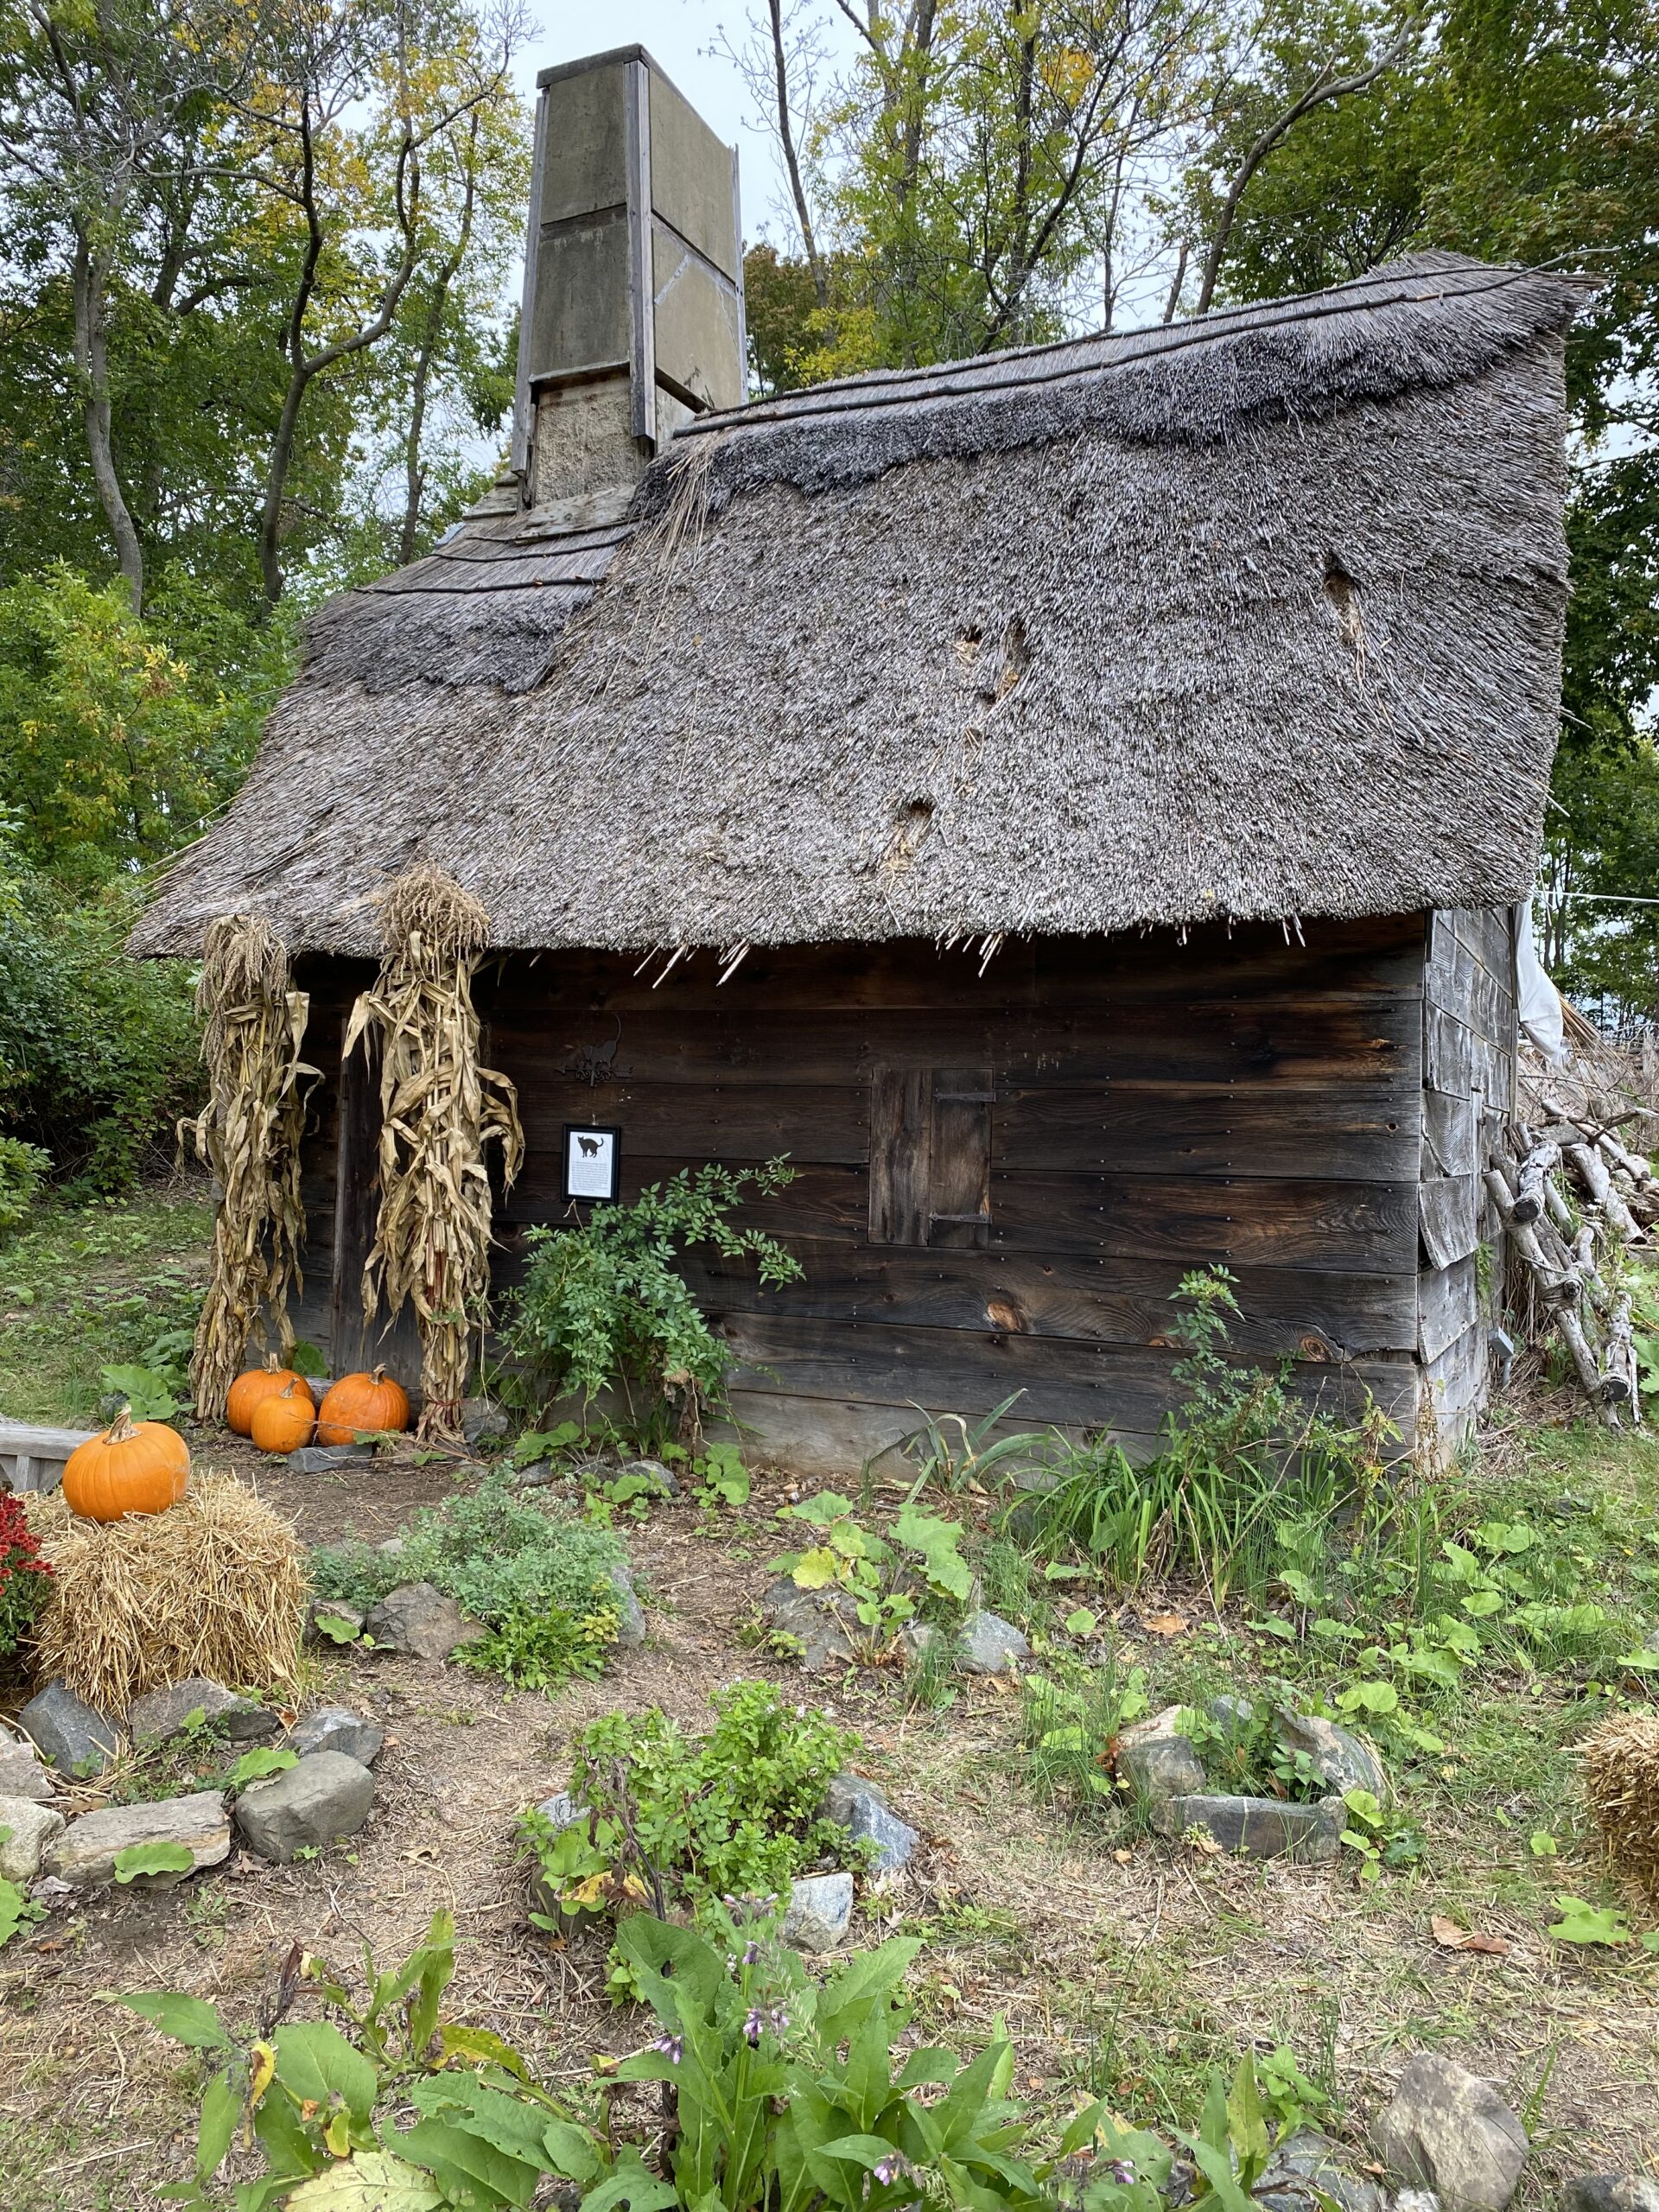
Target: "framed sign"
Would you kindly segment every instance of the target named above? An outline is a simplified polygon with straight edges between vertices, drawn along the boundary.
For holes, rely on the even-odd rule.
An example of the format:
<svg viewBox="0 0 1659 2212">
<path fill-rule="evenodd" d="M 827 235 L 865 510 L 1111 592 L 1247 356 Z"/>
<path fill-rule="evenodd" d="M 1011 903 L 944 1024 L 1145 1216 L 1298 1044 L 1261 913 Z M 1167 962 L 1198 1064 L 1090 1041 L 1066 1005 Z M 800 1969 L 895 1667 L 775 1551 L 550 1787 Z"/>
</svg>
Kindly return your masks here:
<svg viewBox="0 0 1659 2212">
<path fill-rule="evenodd" d="M 564 1128 L 563 1197 L 568 1199 L 615 1203 L 618 1195 L 620 1131 L 619 1128 L 566 1124 Z"/>
</svg>

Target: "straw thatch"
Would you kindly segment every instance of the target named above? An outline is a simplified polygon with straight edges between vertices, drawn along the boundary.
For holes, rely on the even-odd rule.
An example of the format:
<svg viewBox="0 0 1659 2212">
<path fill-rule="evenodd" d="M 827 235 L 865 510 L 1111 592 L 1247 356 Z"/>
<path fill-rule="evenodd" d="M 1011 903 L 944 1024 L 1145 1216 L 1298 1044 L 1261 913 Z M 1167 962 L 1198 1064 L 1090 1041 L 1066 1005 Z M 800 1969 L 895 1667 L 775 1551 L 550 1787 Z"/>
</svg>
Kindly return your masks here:
<svg viewBox="0 0 1659 2212">
<path fill-rule="evenodd" d="M 367 1035 L 378 1046 L 382 1122 L 378 1147 L 380 1195 L 375 1240 L 363 1274 L 364 1314 L 372 1321 L 383 1301 L 390 1320 L 410 1302 L 416 1315 L 423 1351 L 421 1437 L 427 1440 L 461 1442 L 462 1402 L 475 1342 L 480 1344 L 487 1317 L 492 1196 L 483 1147 L 492 1140 L 502 1145 L 504 1184 L 512 1185 L 524 1153 L 514 1085 L 505 1077 L 479 1065 L 480 1027 L 471 991 L 476 961 L 488 938 L 488 915 L 440 870 L 416 865 L 398 876 L 379 901 L 385 949 L 378 977 L 353 1009 L 341 1052 L 346 1058 Z"/>
<path fill-rule="evenodd" d="M 1510 902 L 1532 881 L 1555 732 L 1566 586 L 1563 334 L 1583 291 L 1573 280 L 1431 254 L 1314 296 L 936 370 L 861 378 L 690 425 L 639 489 L 628 537 L 492 509 L 417 568 L 327 610 L 241 800 L 173 873 L 135 938 L 141 950 L 192 950 L 207 918 L 244 903 L 271 916 L 297 945 L 355 953 L 372 949 L 374 886 L 417 855 L 444 868 L 487 906 L 499 946 L 633 948 L 1103 931 L 1229 917 L 1351 916 Z"/>
<path fill-rule="evenodd" d="M 130 1516 L 105 1525 L 73 1516 L 60 1494 L 30 1497 L 29 1521 L 54 1572 L 51 1598 L 30 1638 L 30 1656 L 41 1676 L 59 1679 L 98 1708 L 118 1717 L 143 1693 L 194 1675 L 233 1686 L 292 1688 L 297 1683 L 307 1585 L 304 1548 L 290 1525 L 234 1476 L 209 1474 L 195 1478 L 185 1499 L 158 1516 Z"/>
<path fill-rule="evenodd" d="M 1659 1897 L 1659 1714 L 1628 1712 L 1608 1719 L 1590 1737 L 1584 1749 L 1585 1786 L 1592 1815 L 1614 1864 L 1649 1893 Z"/>
<path fill-rule="evenodd" d="M 287 1301 L 302 1288 L 299 1256 L 306 1228 L 300 1188 L 300 1141 L 303 1131 L 306 1080 L 318 1074 L 298 1057 L 308 1014 L 308 996 L 291 989 L 288 951 L 261 918 L 236 913 L 208 925 L 195 1006 L 204 1025 L 202 1055 L 209 1077 L 209 1098 L 200 1116 L 179 1122 L 179 1141 L 192 1135 L 199 1158 L 211 1165 L 219 1189 L 210 1279 L 194 1335 L 191 1373 L 199 1418 L 222 1419 L 229 1388 L 244 1363 L 252 1325 L 264 1310 L 285 1361 L 295 1342 Z"/>
</svg>

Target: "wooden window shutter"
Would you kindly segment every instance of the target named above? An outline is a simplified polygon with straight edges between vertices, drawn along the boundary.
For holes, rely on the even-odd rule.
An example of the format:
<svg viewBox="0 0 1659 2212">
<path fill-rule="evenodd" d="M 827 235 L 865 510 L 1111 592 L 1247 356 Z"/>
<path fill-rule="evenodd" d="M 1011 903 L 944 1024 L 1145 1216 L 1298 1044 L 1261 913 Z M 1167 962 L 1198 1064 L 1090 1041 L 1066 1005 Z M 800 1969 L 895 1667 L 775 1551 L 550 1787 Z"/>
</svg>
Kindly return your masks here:
<svg viewBox="0 0 1659 2212">
<path fill-rule="evenodd" d="M 872 1243 L 983 1248 L 990 1225 L 989 1190 L 994 1079 L 990 1069 L 912 1070 L 881 1066 L 873 1073 L 869 1135 L 869 1234 Z"/>
</svg>

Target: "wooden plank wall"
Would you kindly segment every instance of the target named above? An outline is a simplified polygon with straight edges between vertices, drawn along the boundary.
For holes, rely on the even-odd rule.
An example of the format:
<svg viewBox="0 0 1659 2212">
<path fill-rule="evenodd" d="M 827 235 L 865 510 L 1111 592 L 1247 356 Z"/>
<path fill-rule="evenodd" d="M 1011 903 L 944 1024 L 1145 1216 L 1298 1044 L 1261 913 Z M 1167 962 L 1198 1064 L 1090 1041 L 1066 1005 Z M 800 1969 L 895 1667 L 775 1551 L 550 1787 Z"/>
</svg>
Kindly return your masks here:
<svg viewBox="0 0 1659 2212">
<path fill-rule="evenodd" d="M 563 1124 L 590 1121 L 621 1128 L 621 1195 L 708 1159 L 739 1166 L 786 1152 L 798 1177 L 780 1198 L 746 1211 L 802 1259 L 803 1283 L 762 1292 L 750 1268 L 699 1260 L 691 1283 L 737 1353 L 736 1409 L 804 1470 L 847 1471 L 931 1411 L 982 1413 L 1017 1389 L 1014 1425 L 1109 1427 L 1134 1452 L 1149 1448 L 1171 1395 L 1170 1294 L 1184 1270 L 1224 1262 L 1239 1276 L 1241 1356 L 1296 1355 L 1304 1387 L 1328 1395 L 1363 1381 L 1410 1433 L 1417 1405 L 1419 1163 L 1423 1141 L 1424 917 L 1306 925 L 1302 945 L 1275 926 L 1004 946 L 981 976 L 977 957 L 924 943 L 753 951 L 725 987 L 709 955 L 636 974 L 632 958 L 581 954 L 507 957 L 480 976 L 488 1057 L 518 1083 L 528 1156 L 504 1210 L 501 1284 L 518 1272 L 526 1227 L 558 1217 Z M 871 1108 L 892 1122 L 906 1072 L 925 1075 L 988 1155 L 988 1217 L 934 1228 L 927 1243 L 871 1240 Z M 334 1239 L 336 1109 L 327 1103 L 307 1166 L 313 1255 Z M 320 1046 L 359 979 L 312 963 L 313 1033 Z M 877 1186 L 877 1224 L 918 1217 Z M 940 1217 L 973 1211 L 957 1175 Z M 991 1088 L 988 1141 L 969 1076 Z"/>
<path fill-rule="evenodd" d="M 1508 908 L 1437 912 L 1431 918 L 1424 982 L 1424 1103 L 1421 1211 L 1422 1272 L 1420 1282 L 1418 1346 L 1424 1367 L 1425 1408 L 1436 1421 L 1441 1450 L 1452 1451 L 1467 1433 L 1488 1393 L 1488 1361 L 1478 1283 L 1478 1249 L 1496 1244 L 1501 1234 L 1481 1179 L 1502 1121 L 1513 1111 L 1517 1039 L 1516 987 L 1512 915 Z"/>
</svg>

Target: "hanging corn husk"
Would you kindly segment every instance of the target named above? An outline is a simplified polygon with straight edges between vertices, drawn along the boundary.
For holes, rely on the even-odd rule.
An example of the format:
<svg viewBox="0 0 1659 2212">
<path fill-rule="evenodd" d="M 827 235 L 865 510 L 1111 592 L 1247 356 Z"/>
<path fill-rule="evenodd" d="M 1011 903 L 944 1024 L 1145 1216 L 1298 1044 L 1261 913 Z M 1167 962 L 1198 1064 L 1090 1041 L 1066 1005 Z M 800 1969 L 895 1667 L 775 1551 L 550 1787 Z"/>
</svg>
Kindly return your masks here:
<svg viewBox="0 0 1659 2212">
<path fill-rule="evenodd" d="M 308 1013 L 308 995 L 291 989 L 288 951 L 264 920 L 246 915 L 219 918 L 207 927 L 195 1007 L 204 1023 L 202 1056 L 208 1072 L 209 1098 L 200 1116 L 177 1125 L 181 1148 L 188 1134 L 219 1185 L 210 1280 L 195 1333 L 191 1373 L 199 1418 L 222 1419 L 230 1385 L 244 1365 L 252 1325 L 264 1307 L 284 1363 L 295 1341 L 287 1302 L 301 1288 L 300 1255 L 306 1224 L 300 1194 L 299 1155 L 308 1084 L 318 1073 L 298 1058 Z"/>
<path fill-rule="evenodd" d="M 502 1144 L 504 1181 L 512 1184 L 524 1151 L 514 1087 L 505 1077 L 479 1065 L 480 1027 L 472 996 L 473 976 L 490 927 L 486 910 L 437 868 L 417 862 L 390 885 L 380 900 L 385 953 L 376 982 L 354 1006 L 343 1048 L 346 1058 L 371 1030 L 378 1046 L 382 1122 L 378 1154 L 380 1193 L 375 1242 L 363 1274 L 364 1311 L 369 1320 L 384 1306 L 388 1322 L 412 1302 L 422 1340 L 423 1440 L 459 1441 L 461 1404 L 475 1339 L 480 1343 L 486 1318 L 492 1201 L 483 1147 L 493 1138 Z"/>
</svg>

